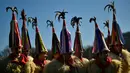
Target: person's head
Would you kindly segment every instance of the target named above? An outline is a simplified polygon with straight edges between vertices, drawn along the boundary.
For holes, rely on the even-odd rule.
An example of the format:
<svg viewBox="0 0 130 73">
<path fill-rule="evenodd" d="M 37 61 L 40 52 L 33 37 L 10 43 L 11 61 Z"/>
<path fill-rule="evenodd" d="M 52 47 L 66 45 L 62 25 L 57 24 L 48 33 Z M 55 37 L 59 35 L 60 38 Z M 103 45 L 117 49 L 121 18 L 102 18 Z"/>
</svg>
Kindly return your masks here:
<svg viewBox="0 0 130 73">
<path fill-rule="evenodd" d="M 116 43 L 114 47 L 115 47 L 118 52 L 121 53 L 123 45 L 120 43 Z"/>
<path fill-rule="evenodd" d="M 98 58 L 104 65 L 106 63 L 109 51 L 105 50 L 105 51 L 100 52 L 96 54 L 96 58 Z"/>
<path fill-rule="evenodd" d="M 60 53 L 56 52 L 58 53 L 53 54 L 53 58 L 56 59 L 60 57 Z"/>
<path fill-rule="evenodd" d="M 63 55 L 65 59 L 65 61 L 68 61 L 71 57 L 72 53 L 67 53 L 63 54 Z"/>
<path fill-rule="evenodd" d="M 28 55 L 29 55 L 30 50 L 26 49 L 24 49 L 23 52 L 23 54 L 27 56 Z"/>
<path fill-rule="evenodd" d="M 17 56 L 21 56 L 20 55 L 22 52 L 22 48 L 18 47 L 16 47 L 14 52 Z"/>
<path fill-rule="evenodd" d="M 45 60 L 46 60 L 47 56 L 47 52 L 42 52 L 38 55 L 38 59 L 42 61 Z"/>
<path fill-rule="evenodd" d="M 111 50 L 110 48 L 111 52 L 113 52 L 118 55 L 122 52 L 123 45 L 120 43 L 116 43 L 113 45 L 111 45 Z"/>
</svg>

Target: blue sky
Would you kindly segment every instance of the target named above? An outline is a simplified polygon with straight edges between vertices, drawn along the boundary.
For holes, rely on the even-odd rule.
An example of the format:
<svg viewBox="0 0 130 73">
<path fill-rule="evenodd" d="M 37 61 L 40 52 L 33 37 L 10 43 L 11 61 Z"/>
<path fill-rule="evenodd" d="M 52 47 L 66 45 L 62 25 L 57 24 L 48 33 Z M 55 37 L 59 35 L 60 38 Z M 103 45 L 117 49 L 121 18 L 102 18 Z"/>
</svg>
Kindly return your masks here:
<svg viewBox="0 0 130 73">
<path fill-rule="evenodd" d="M 38 19 L 38 26 L 43 39 L 44 43 L 47 48 L 51 48 L 51 41 L 52 37 L 51 28 L 47 28 L 46 25 L 47 25 L 45 21 L 49 19 L 54 21 L 54 26 L 58 37 L 59 39 L 61 28 L 62 30 L 62 21 L 60 22 L 54 19 L 55 15 L 54 11 L 62 11 L 64 8 L 66 12 L 67 10 L 68 12 L 68 14 L 66 14 L 66 19 L 67 27 L 71 33 L 72 42 L 73 42 L 75 33 L 75 28 L 72 28 L 72 26 L 70 26 L 70 21 L 73 16 L 79 16 L 83 18 L 81 21 L 82 21 L 80 29 L 82 36 L 83 46 L 91 45 L 93 44 L 94 36 L 94 23 L 89 23 L 90 16 L 91 17 L 96 16 L 97 18 L 97 23 L 98 23 L 100 28 L 106 37 L 107 35 L 107 30 L 106 28 L 102 28 L 104 27 L 103 23 L 104 21 L 109 19 L 111 21 L 112 17 L 112 13 L 110 12 L 104 11 L 104 6 L 112 1 L 113 0 L 1 0 L 0 5 L 0 26 L 1 24 L 0 31 L 0 50 L 3 50 L 7 45 L 8 47 L 8 42 L 10 27 L 10 21 L 12 16 L 11 11 L 7 12 L 5 10 L 7 6 L 15 6 L 18 8 L 19 14 L 17 19 L 19 24 L 19 29 L 21 29 L 22 24 L 22 20 L 19 20 L 20 16 L 20 13 L 22 9 L 25 9 L 27 16 L 37 17 Z M 129 15 L 130 9 L 130 0 L 115 0 L 115 5 L 117 13 L 116 16 L 117 16 L 117 20 L 122 30 L 122 32 L 125 32 L 130 31 L 130 13 Z M 31 25 L 30 25 L 26 27 L 28 28 L 32 46 L 35 47 L 35 30 L 33 30 Z M 111 22 L 110 23 L 110 29 L 111 27 Z"/>
</svg>

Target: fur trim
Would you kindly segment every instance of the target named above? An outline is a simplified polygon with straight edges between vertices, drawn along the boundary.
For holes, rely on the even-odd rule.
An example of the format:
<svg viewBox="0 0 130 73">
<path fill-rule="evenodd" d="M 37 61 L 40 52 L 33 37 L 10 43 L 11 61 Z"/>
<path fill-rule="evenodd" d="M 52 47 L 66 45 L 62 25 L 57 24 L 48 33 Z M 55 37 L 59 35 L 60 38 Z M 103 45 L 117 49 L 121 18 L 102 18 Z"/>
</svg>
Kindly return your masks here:
<svg viewBox="0 0 130 73">
<path fill-rule="evenodd" d="M 86 73 L 86 68 L 78 57 L 75 56 L 72 56 L 72 58 L 74 62 L 73 63 L 72 65 L 73 67 L 71 67 L 62 63 L 55 59 L 52 60 L 49 64 L 47 64 L 44 69 L 44 73 L 75 73 L 78 72 L 78 73 Z M 84 58 L 83 61 L 84 61 L 84 63 L 88 62 L 88 60 Z M 73 68 L 73 67 L 75 67 Z"/>
<path fill-rule="evenodd" d="M 78 57 L 74 56 L 72 56 L 73 61 L 74 59 L 74 64 L 73 62 L 72 66 L 82 68 L 83 66 L 82 62 L 81 61 Z"/>
<path fill-rule="evenodd" d="M 7 73 L 22 73 L 22 69 L 23 70 L 21 65 L 20 65 L 13 63 L 8 63 L 7 67 L 6 68 Z"/>
<path fill-rule="evenodd" d="M 114 59 L 113 59 L 111 63 L 117 67 L 117 66 L 121 65 L 121 61 Z"/>
<path fill-rule="evenodd" d="M 27 73 L 34 73 L 36 66 L 34 62 L 33 61 L 29 61 L 25 64 L 24 68 L 24 72 Z"/>
<path fill-rule="evenodd" d="M 41 67 L 40 66 L 36 66 L 34 73 L 41 73 Z"/>
<path fill-rule="evenodd" d="M 33 61 L 35 59 L 33 57 L 29 56 L 27 56 L 28 60 L 29 61 Z"/>
<path fill-rule="evenodd" d="M 122 49 L 122 58 L 123 56 L 122 63 L 122 73 L 130 73 L 130 53 L 126 50 Z"/>
<path fill-rule="evenodd" d="M 122 73 L 122 68 L 121 61 L 114 59 L 112 61 L 112 67 L 115 67 L 117 71 L 117 73 Z"/>
<path fill-rule="evenodd" d="M 126 61 L 126 62 L 128 65 L 129 67 L 130 65 L 130 53 L 126 50 L 122 49 L 122 53 L 123 57 Z"/>
<path fill-rule="evenodd" d="M 82 69 L 81 67 L 80 69 L 80 73 L 86 73 L 86 68 L 89 61 L 88 59 L 84 58 L 82 58 L 82 61 L 80 60 L 83 65 Z"/>
<path fill-rule="evenodd" d="M 130 69 L 130 54 L 127 50 L 123 49 L 122 50 L 122 56 L 120 57 L 114 54 L 115 53 L 110 53 L 110 57 L 111 55 L 112 59 L 116 59 L 121 61 L 121 67 L 120 71 L 122 71 L 122 73 L 129 73 Z M 122 57 L 122 58 L 121 59 L 121 57 Z"/>
<path fill-rule="evenodd" d="M 84 58 L 82 58 L 82 63 L 84 67 L 86 67 L 89 61 L 88 59 Z"/>
</svg>

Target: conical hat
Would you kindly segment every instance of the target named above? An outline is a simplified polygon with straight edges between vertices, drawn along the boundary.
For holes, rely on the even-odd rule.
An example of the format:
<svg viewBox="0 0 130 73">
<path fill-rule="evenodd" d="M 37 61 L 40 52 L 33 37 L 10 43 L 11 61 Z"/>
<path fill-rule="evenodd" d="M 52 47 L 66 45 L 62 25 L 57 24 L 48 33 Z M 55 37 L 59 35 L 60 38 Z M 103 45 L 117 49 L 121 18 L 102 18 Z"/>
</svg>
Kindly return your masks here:
<svg viewBox="0 0 130 73">
<path fill-rule="evenodd" d="M 36 53 L 38 54 L 43 53 L 46 52 L 44 53 L 48 52 L 48 51 L 45 46 L 44 44 L 41 36 L 37 26 L 36 27 L 36 32 L 35 41 Z"/>
<path fill-rule="evenodd" d="M 12 15 L 12 19 L 10 23 L 10 27 L 9 40 L 9 47 L 12 48 L 21 48 L 22 46 L 22 41 L 21 41 L 19 29 L 17 19 L 16 21 L 16 17 L 13 11 Z"/>
<path fill-rule="evenodd" d="M 67 28 L 66 27 L 65 19 L 63 19 L 63 27 L 60 34 L 60 53 L 62 54 L 69 53 L 73 52 L 71 39 L 71 35 Z"/>
<path fill-rule="evenodd" d="M 22 29 L 22 40 L 23 50 L 30 50 L 31 49 L 31 45 L 28 31 L 26 27 L 26 23 L 24 22 L 26 22 L 25 13 L 23 9 L 21 13 L 21 14 L 23 22 Z"/>
<path fill-rule="evenodd" d="M 83 52 L 83 48 L 82 44 L 81 33 L 79 30 L 79 26 L 77 26 L 77 29 L 75 33 L 74 46 L 75 55 L 77 55 L 82 52 Z"/>
<path fill-rule="evenodd" d="M 92 53 L 96 53 L 95 54 L 105 51 L 110 51 L 107 46 L 105 41 L 104 36 L 100 29 L 99 28 L 97 23 L 95 23 L 95 36 L 93 48 Z"/>
<path fill-rule="evenodd" d="M 56 34 L 55 31 L 54 27 L 52 27 L 52 33 L 53 31 L 52 36 L 52 50 L 51 48 L 52 52 L 53 55 L 57 53 L 60 53 L 60 43 Z"/>
<path fill-rule="evenodd" d="M 115 45 L 117 42 L 117 44 L 121 44 L 124 45 L 125 43 L 125 41 L 121 30 L 119 25 L 116 20 L 115 15 L 113 17 L 112 30 L 111 37 L 112 35 L 111 45 Z"/>
</svg>

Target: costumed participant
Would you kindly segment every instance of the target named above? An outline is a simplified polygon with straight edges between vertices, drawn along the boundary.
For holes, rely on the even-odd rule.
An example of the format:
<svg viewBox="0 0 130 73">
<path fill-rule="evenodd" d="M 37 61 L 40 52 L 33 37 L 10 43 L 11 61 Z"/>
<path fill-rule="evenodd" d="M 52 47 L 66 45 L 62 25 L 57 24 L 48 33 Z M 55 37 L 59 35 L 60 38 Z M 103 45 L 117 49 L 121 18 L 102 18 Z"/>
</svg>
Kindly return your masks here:
<svg viewBox="0 0 130 73">
<path fill-rule="evenodd" d="M 82 73 L 84 72 L 85 73 L 85 70 L 86 67 L 89 60 L 83 57 L 83 48 L 81 36 L 81 33 L 79 29 L 80 21 L 81 18 L 82 20 L 82 17 L 76 17 L 76 16 L 71 19 L 71 24 L 74 29 L 75 23 L 77 26 L 75 34 L 74 45 L 74 55 L 78 57 L 83 65 L 83 68 L 81 69 L 85 69 L 84 70 L 83 72 L 79 71 Z"/>
<path fill-rule="evenodd" d="M 71 35 L 67 28 L 66 27 L 65 17 L 65 13 L 69 13 L 67 12 L 66 12 L 63 10 L 62 12 L 58 11 L 56 11 L 56 17 L 58 14 L 58 18 L 59 22 L 62 17 L 63 21 L 63 25 L 60 35 L 60 56 L 59 58 L 54 60 L 47 65 L 46 66 L 44 70 L 44 73 L 80 73 L 79 67 L 83 66 L 82 65 L 79 59 L 77 58 L 75 57 L 77 56 L 72 56 L 73 49 L 71 47 L 72 43 L 71 45 Z"/>
<path fill-rule="evenodd" d="M 22 30 L 21 28 L 22 32 L 22 46 L 23 44 L 22 52 L 27 58 L 28 61 L 27 62 L 25 66 L 25 72 L 30 73 L 34 73 L 35 69 L 35 63 L 33 61 L 33 57 L 29 56 L 30 51 L 31 49 L 31 45 L 29 36 L 28 29 L 26 27 L 26 21 L 27 21 L 24 9 L 21 11 L 21 18 L 23 21 Z"/>
<path fill-rule="evenodd" d="M 60 43 L 55 31 L 53 21 L 48 20 L 46 21 L 47 25 L 48 28 L 48 26 L 52 27 L 52 48 L 51 46 L 52 57 L 53 59 L 57 59 L 60 55 Z"/>
<path fill-rule="evenodd" d="M 119 25 L 117 22 L 116 17 L 116 10 L 114 4 L 114 2 L 111 2 L 111 4 L 106 5 L 104 9 L 106 9 L 108 6 L 108 11 L 110 7 L 112 11 L 113 9 L 113 18 L 112 27 L 111 40 L 110 51 L 111 51 L 110 55 L 113 59 L 117 59 L 121 61 L 122 63 L 122 73 L 129 73 L 130 71 L 130 53 L 126 50 L 128 49 L 124 49 L 124 47 L 125 41 L 122 33 Z"/>
<path fill-rule="evenodd" d="M 109 24 L 109 20 L 108 20 L 104 23 L 102 23 L 106 26 L 103 27 L 107 27 L 108 31 L 108 34 L 106 39 L 106 43 L 108 47 L 109 48 L 110 48 L 109 45 L 111 44 L 111 40 L 110 31 Z"/>
<path fill-rule="evenodd" d="M 51 61 L 47 60 L 46 61 L 47 53 L 48 52 L 42 40 L 42 38 L 40 34 L 39 30 L 37 26 L 38 25 L 36 16 L 35 18 L 30 17 L 32 23 L 33 29 L 35 25 L 36 32 L 35 36 L 35 40 L 36 54 L 35 52 L 36 55 L 34 59 L 34 63 L 36 64 L 35 72 L 33 73 L 42 73 L 45 66 L 47 64 Z"/>
<path fill-rule="evenodd" d="M 12 53 L 9 55 L 8 60 L 9 58 L 8 63 L 6 68 L 6 72 L 4 73 L 24 73 L 24 67 L 27 61 L 27 59 L 25 55 L 23 54 L 22 53 L 22 46 L 23 48 L 21 40 L 20 35 L 18 24 L 17 19 L 16 21 L 15 11 L 18 15 L 17 8 L 15 7 L 7 7 L 6 10 L 7 12 L 9 8 L 10 9 L 12 10 L 12 19 L 10 23 L 10 27 L 9 40 L 9 48 L 10 46 Z"/>
<path fill-rule="evenodd" d="M 92 51 L 92 53 L 96 54 L 95 55 L 94 58 L 96 59 L 89 61 L 89 62 L 86 69 L 87 69 L 87 73 L 120 73 L 120 67 L 121 69 L 120 65 L 121 67 L 121 62 L 117 60 L 112 60 L 111 57 L 108 56 L 109 51 L 110 51 L 107 46 L 105 42 L 105 40 L 103 34 L 98 27 L 98 24 L 96 22 L 96 18 L 94 18 L 96 17 L 92 18 L 91 17 L 90 22 L 94 21 L 95 23 L 95 36 L 94 43 Z"/>
</svg>

